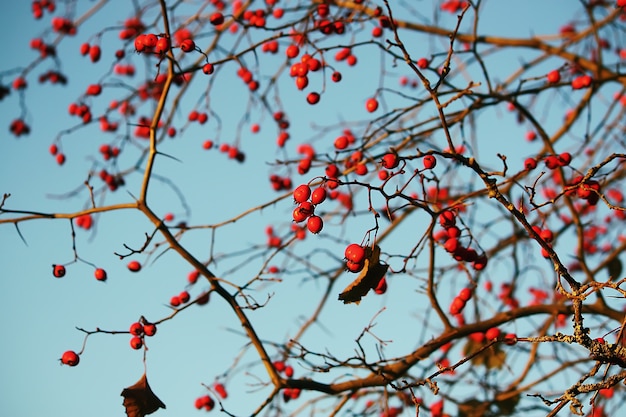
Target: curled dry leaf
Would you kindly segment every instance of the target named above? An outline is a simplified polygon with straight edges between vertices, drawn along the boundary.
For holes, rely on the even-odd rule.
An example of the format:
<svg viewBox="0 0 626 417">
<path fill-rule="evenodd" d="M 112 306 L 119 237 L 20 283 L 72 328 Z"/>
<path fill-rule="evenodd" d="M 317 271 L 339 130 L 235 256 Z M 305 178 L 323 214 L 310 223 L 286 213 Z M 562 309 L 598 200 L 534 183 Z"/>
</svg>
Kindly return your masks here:
<svg viewBox="0 0 626 417">
<path fill-rule="evenodd" d="M 124 398 L 123 403 L 128 417 L 143 417 L 156 411 L 160 408 L 166 408 L 165 404 L 154 394 L 149 385 L 145 374 L 133 385 L 124 389 L 121 394 Z"/>
<path fill-rule="evenodd" d="M 380 247 L 376 244 L 374 248 L 366 247 L 366 257 L 363 268 L 357 278 L 349 285 L 344 290 L 339 296 L 339 300 L 343 301 L 344 304 L 353 303 L 359 304 L 362 297 L 366 295 L 370 289 L 374 289 L 386 273 L 388 269 L 388 265 L 380 263 Z"/>
</svg>

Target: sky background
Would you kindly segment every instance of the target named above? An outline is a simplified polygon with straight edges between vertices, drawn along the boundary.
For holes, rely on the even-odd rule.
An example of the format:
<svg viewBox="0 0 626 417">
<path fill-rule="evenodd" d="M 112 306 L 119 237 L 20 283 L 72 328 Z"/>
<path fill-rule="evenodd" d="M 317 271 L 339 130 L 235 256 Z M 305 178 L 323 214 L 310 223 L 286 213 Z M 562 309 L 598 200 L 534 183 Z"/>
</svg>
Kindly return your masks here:
<svg viewBox="0 0 626 417">
<path fill-rule="evenodd" d="M 144 256 L 132 256 L 146 265 L 140 274 L 131 274 L 113 252 L 124 252 L 124 245 L 139 248 L 152 227 L 136 212 L 128 210 L 98 216 L 94 231 L 75 230 L 79 257 L 106 269 L 110 279 L 104 284 L 93 279 L 93 267 L 81 262 L 70 265 L 64 279 L 53 279 L 50 265 L 71 262 L 74 256 L 68 220 L 37 220 L 19 224 L 25 245 L 12 225 L 0 225 L 1 307 L 0 377 L 3 381 L 0 415 L 16 417 L 43 415 L 50 417 L 84 416 L 101 417 L 123 415 L 121 391 L 142 376 L 142 352 L 128 347 L 129 335 L 91 335 L 78 367 L 60 366 L 58 359 L 65 350 L 81 350 L 85 336 L 75 327 L 124 331 L 142 315 L 153 321 L 170 313 L 167 300 L 184 289 L 189 266 L 174 253 L 158 251 L 146 261 Z M 93 161 L 85 156 L 107 140 L 95 125 L 70 134 L 62 140 L 68 162 L 60 168 L 47 151 L 58 132 L 76 124 L 67 114 L 67 106 L 104 73 L 117 46 L 117 28 L 102 36 L 103 58 L 97 66 L 78 54 L 78 47 L 104 26 L 118 25 L 131 15 L 125 0 L 110 2 L 83 26 L 75 38 L 66 39 L 59 49 L 63 69 L 71 78 L 68 86 L 36 86 L 36 70 L 28 79 L 30 86 L 26 99 L 31 135 L 15 139 L 5 127 L 21 113 L 16 93 L 0 102 L 0 193 L 10 193 L 6 208 L 51 212 L 75 212 L 87 206 L 84 192 L 77 198 L 69 193 L 80 188 Z M 178 159 L 158 158 L 156 172 L 163 180 L 154 181 L 149 203 L 158 214 L 170 212 L 191 224 L 215 224 L 275 196 L 269 189 L 267 178 L 273 170 L 269 163 L 284 155 L 276 150 L 270 114 L 241 121 L 247 98 L 233 70 L 223 74 L 211 93 L 210 104 L 221 116 L 221 131 L 213 118 L 205 127 L 191 126 L 178 138 L 164 142 L 161 151 Z M 192 416 L 201 413 L 193 408 L 193 399 L 205 393 L 202 382 L 209 384 L 228 371 L 234 355 L 241 349 L 243 363 L 253 363 L 257 356 L 243 348 L 246 341 L 231 313 L 224 314 L 225 304 L 216 297 L 207 306 L 191 308 L 159 327 L 156 337 L 148 339 L 148 377 L 154 391 L 168 405 L 157 416 Z M 404 353 L 411 347 L 410 333 L 428 326 L 423 317 L 414 317 L 414 295 L 391 287 L 386 295 L 355 308 L 332 304 L 322 315 L 322 323 L 333 323 L 329 328 L 319 325 L 303 340 L 312 348 L 324 350 L 329 337 L 335 339 L 334 354 L 350 354 L 360 331 L 384 305 L 388 309 L 378 320 L 377 335 L 383 339 L 405 333 L 387 348 L 387 356 Z M 362 103 L 375 92 L 379 82 L 378 51 L 359 53 L 359 67 L 344 72 L 344 81 L 334 90 L 329 86 L 319 105 L 313 108 L 304 103 L 305 94 L 292 88 L 282 88 L 284 108 L 290 109 L 291 134 L 295 139 L 287 145 L 293 149 L 300 138 L 329 142 L 328 135 L 317 134 L 313 124 L 330 125 L 367 116 Z M 561 24 L 580 18 L 571 13 L 572 0 L 530 1 L 485 1 L 485 12 L 480 21 L 481 33 L 512 37 L 555 33 Z M 285 277 L 281 285 L 257 292 L 258 297 L 273 293 L 272 307 L 258 310 L 251 318 L 260 334 L 275 341 L 294 334 L 303 318 L 313 310 L 320 285 L 301 271 Z M 46 29 L 51 16 L 35 22 L 30 13 L 30 2 L 6 2 L 0 15 L 0 30 L 5 40 L 0 74 L 2 83 L 7 84 L 18 74 L 8 70 L 29 64 L 37 54 L 28 47 L 29 40 Z M 215 233 L 218 275 L 241 265 L 245 258 L 223 256 L 263 240 L 266 225 L 289 223 L 292 207 L 288 198 L 277 204 Z M 511 155 L 510 164 L 518 168 L 532 151 L 522 139 L 526 127 L 515 124 L 513 116 L 489 111 L 481 123 L 494 125 L 477 142 L 484 160 L 495 164 L 497 151 Z M 241 373 L 230 376 L 227 386 L 233 397 L 224 403 L 236 415 L 248 414 L 266 391 L 257 392 L 253 379 Z M 200 144 L 207 139 L 230 143 L 238 139 L 247 155 L 246 163 L 240 166 L 215 150 L 203 151 Z M 201 260 L 207 257 L 211 234 L 205 230 L 186 234 L 183 241 Z M 485 58 L 489 67 L 507 75 L 519 66 L 523 51 L 516 51 L 516 56 L 499 55 Z M 138 194 L 141 176 L 130 175 L 127 188 L 107 196 L 107 203 L 132 201 L 129 193 Z M 418 57 L 445 50 L 445 40 L 410 44 L 409 49 Z M 326 269 L 336 268 L 342 255 L 325 264 L 329 256 L 322 252 L 311 255 L 311 261 Z M 253 274 L 259 263 L 258 257 L 239 270 L 239 284 Z M 189 92 L 182 110 L 203 102 L 199 90 Z M 307 238 L 311 247 L 333 242 L 325 233 Z M 423 16 L 430 16 L 431 1 L 420 1 L 416 7 Z M 421 232 L 427 225 L 427 219 L 417 216 L 414 225 Z M 201 283 L 188 290 L 195 297 L 208 287 Z M 249 134 L 250 123 L 261 123 L 261 134 Z M 441 24 L 453 28 L 455 18 L 444 15 Z M 93 105 L 97 115 L 108 102 L 104 98 Z M 345 239 L 359 240 L 362 234 L 343 231 Z M 175 197 L 173 182 L 185 196 L 185 204 Z M 132 161 L 139 153 L 129 148 L 124 161 Z M 546 126 L 558 126 L 560 118 L 545 119 Z M 79 12 L 95 2 L 78 1 Z M 563 109 L 567 104 L 558 99 L 550 105 Z M 338 285 L 347 285 L 351 278 L 345 277 Z M 403 68 L 389 68 L 401 76 Z M 399 316 L 408 318 L 405 323 L 392 318 Z M 235 394 L 250 391 L 249 397 Z M 382 103 L 392 109 L 395 103 Z"/>
</svg>

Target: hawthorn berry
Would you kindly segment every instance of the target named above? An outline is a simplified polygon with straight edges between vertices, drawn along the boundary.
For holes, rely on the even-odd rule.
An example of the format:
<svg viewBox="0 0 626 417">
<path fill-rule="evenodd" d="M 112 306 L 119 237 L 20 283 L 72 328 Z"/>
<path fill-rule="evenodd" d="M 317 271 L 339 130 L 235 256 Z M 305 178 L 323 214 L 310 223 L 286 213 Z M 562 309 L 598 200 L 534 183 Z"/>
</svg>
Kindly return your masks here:
<svg viewBox="0 0 626 417">
<path fill-rule="evenodd" d="M 377 110 L 379 105 L 377 100 L 374 98 L 369 98 L 366 102 L 366 110 L 371 113 L 375 112 Z"/>
<path fill-rule="evenodd" d="M 346 260 L 358 264 L 364 262 L 366 254 L 365 248 L 358 244 L 352 243 L 346 247 L 344 254 Z"/>
<path fill-rule="evenodd" d="M 380 280 L 377 285 L 374 289 L 374 292 L 379 295 L 380 295 L 384 294 L 387 290 L 388 287 L 387 283 L 386 278 L 384 275 Z"/>
<path fill-rule="evenodd" d="M 137 272 L 141 270 L 141 264 L 137 261 L 133 261 L 135 260 L 131 261 L 127 264 L 128 269 L 133 272 Z"/>
<path fill-rule="evenodd" d="M 319 93 L 313 92 L 312 92 L 307 95 L 307 102 L 312 105 L 314 105 L 318 103 L 320 99 L 320 97 Z"/>
<path fill-rule="evenodd" d="M 217 26 L 218 25 L 220 25 L 224 23 L 224 17 L 222 13 L 216 12 L 209 17 L 209 19 L 210 23 Z"/>
<path fill-rule="evenodd" d="M 560 73 L 558 70 L 553 70 L 549 72 L 546 77 L 548 82 L 552 84 L 555 84 L 559 82 L 561 78 Z"/>
<path fill-rule="evenodd" d="M 91 61 L 95 63 L 99 61 L 101 56 L 101 48 L 97 45 L 92 45 L 89 50 L 89 54 Z"/>
<path fill-rule="evenodd" d="M 311 190 L 309 186 L 306 184 L 301 184 L 303 185 L 299 185 L 293 192 L 293 195 L 294 201 L 298 203 L 302 203 L 308 200 L 311 194 Z"/>
<path fill-rule="evenodd" d="M 537 162 L 534 158 L 530 157 L 531 158 L 527 158 L 524 162 L 524 166 L 526 170 L 531 170 L 536 168 L 537 166 Z"/>
<path fill-rule="evenodd" d="M 468 301 L 471 299 L 472 295 L 472 291 L 471 289 L 466 287 L 467 288 L 463 288 L 459 293 L 458 297 L 462 299 L 464 301 Z"/>
<path fill-rule="evenodd" d="M 340 72 L 336 71 L 331 74 L 331 80 L 336 83 L 341 81 L 342 79 L 342 75 Z"/>
<path fill-rule="evenodd" d="M 150 337 L 155 335 L 157 330 L 157 328 L 155 324 L 151 323 L 145 323 L 143 326 L 143 331 L 145 335 L 146 336 Z"/>
<path fill-rule="evenodd" d="M 192 51 L 195 50 L 195 42 L 191 39 L 185 39 L 180 43 L 180 47 L 183 52 L 187 53 Z"/>
<path fill-rule="evenodd" d="M 162 54 L 167 53 L 167 52 L 170 48 L 170 42 L 168 38 L 164 37 L 160 38 L 159 38 L 155 45 L 154 52 L 158 54 Z"/>
<path fill-rule="evenodd" d="M 314 234 L 317 234 L 322 230 L 323 226 L 323 222 L 322 218 L 316 215 L 313 215 L 308 218 L 307 223 L 307 227 L 310 232 Z"/>
<path fill-rule="evenodd" d="M 71 350 L 67 350 L 69 351 L 64 352 L 60 360 L 62 364 L 70 366 L 75 366 L 79 364 L 80 360 L 80 359 L 79 355 L 75 352 Z"/>
<path fill-rule="evenodd" d="M 107 274 L 105 270 L 101 268 L 97 268 L 94 273 L 95 278 L 99 281 L 106 281 L 107 277 Z"/>
<path fill-rule="evenodd" d="M 311 203 L 315 205 L 322 204 L 320 203 L 324 202 L 327 196 L 327 192 L 325 188 L 323 187 L 319 187 L 314 190 L 313 191 L 310 198 L 311 198 Z"/>
<path fill-rule="evenodd" d="M 142 335 L 144 331 L 143 326 L 142 324 L 138 322 L 133 322 L 135 323 L 132 323 L 129 329 L 129 332 L 133 335 L 137 336 L 141 336 Z"/>
<path fill-rule="evenodd" d="M 214 66 L 210 63 L 206 63 L 203 67 L 202 69 L 204 73 L 205 74 L 209 75 L 213 73 L 214 71 Z"/>
<path fill-rule="evenodd" d="M 217 393 L 222 399 L 226 399 L 228 396 L 227 392 L 223 384 L 219 383 L 215 383 L 213 387 L 214 389 Z"/>
<path fill-rule="evenodd" d="M 487 340 L 490 340 L 497 339 L 500 335 L 501 334 L 500 329 L 499 329 L 495 327 L 489 329 L 485 332 L 485 336 Z"/>
<path fill-rule="evenodd" d="M 130 347 L 136 350 L 141 349 L 141 348 L 143 345 L 143 341 L 140 336 L 135 336 L 130 339 Z"/>
<path fill-rule="evenodd" d="M 436 159 L 434 155 L 425 155 L 423 159 L 423 165 L 425 169 L 433 169 L 436 165 Z"/>
<path fill-rule="evenodd" d="M 178 296 L 182 304 L 183 304 L 187 303 L 190 299 L 190 294 L 186 291 L 182 291 Z"/>
<path fill-rule="evenodd" d="M 399 164 L 399 160 L 397 154 L 391 152 L 384 155 L 381 162 L 382 162 L 382 166 L 387 169 L 392 169 L 396 168 Z"/>
<path fill-rule="evenodd" d="M 62 265 L 53 265 L 53 273 L 54 277 L 59 278 L 65 276 L 66 272 L 66 268 Z"/>
<path fill-rule="evenodd" d="M 207 395 L 200 397 L 195 400 L 195 406 L 198 410 L 203 409 L 207 411 L 210 411 L 214 408 L 215 404 L 214 400 L 210 397 L 210 396 Z"/>
<path fill-rule="evenodd" d="M 290 59 L 292 59 L 298 56 L 300 52 L 299 48 L 297 45 L 293 44 L 287 47 L 286 52 L 285 52 L 287 57 Z"/>
<path fill-rule="evenodd" d="M 181 303 L 180 297 L 178 296 L 172 296 L 170 299 L 170 305 L 174 307 L 176 307 L 180 305 Z"/>
</svg>

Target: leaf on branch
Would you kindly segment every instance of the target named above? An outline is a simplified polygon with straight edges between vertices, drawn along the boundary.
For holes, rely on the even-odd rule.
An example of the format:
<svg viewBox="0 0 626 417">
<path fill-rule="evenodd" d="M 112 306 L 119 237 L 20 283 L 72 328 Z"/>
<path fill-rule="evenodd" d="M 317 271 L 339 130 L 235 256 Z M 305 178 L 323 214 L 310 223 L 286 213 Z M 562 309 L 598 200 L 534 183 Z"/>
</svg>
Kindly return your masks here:
<svg viewBox="0 0 626 417">
<path fill-rule="evenodd" d="M 370 289 L 374 289 L 386 273 L 388 269 L 388 265 L 380 263 L 379 259 L 380 255 L 380 247 L 376 245 L 373 249 L 366 247 L 366 257 L 363 268 L 357 278 L 337 297 L 345 303 L 343 304 L 354 303 L 359 304 L 362 297 L 366 295 Z"/>
<path fill-rule="evenodd" d="M 166 409 L 165 405 L 154 393 L 149 386 L 145 372 L 142 377 L 133 385 L 124 389 L 121 394 L 124 398 L 123 404 L 125 408 L 128 417 L 143 417 L 156 411 L 160 408 Z"/>
</svg>

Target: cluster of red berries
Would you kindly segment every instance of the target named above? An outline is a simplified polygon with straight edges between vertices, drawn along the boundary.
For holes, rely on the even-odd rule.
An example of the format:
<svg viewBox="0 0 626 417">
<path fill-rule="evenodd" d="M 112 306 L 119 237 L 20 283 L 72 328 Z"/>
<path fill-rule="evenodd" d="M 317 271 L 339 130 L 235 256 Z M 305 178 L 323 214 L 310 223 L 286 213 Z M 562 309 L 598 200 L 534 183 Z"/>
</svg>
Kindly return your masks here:
<svg viewBox="0 0 626 417">
<path fill-rule="evenodd" d="M 248 87 L 250 91 L 254 91 L 258 90 L 259 86 L 260 86 L 258 81 L 254 79 L 253 73 L 248 69 L 242 66 L 237 70 L 237 74 Z"/>
<path fill-rule="evenodd" d="M 268 247 L 273 248 L 279 248 L 282 244 L 282 239 L 274 233 L 274 230 L 272 226 L 268 226 L 265 230 L 267 237 L 267 243 Z"/>
<path fill-rule="evenodd" d="M 439 222 L 443 229 L 436 233 L 434 237 L 437 241 L 442 241 L 444 249 L 451 254 L 456 261 L 470 262 L 475 270 L 480 270 L 484 269 L 487 263 L 487 257 L 484 253 L 479 255 L 473 248 L 467 248 L 462 245 L 459 240 L 461 233 L 460 229 L 456 225 L 456 212 L 452 210 L 445 210 L 439 214 Z"/>
<path fill-rule="evenodd" d="M 10 125 L 10 132 L 17 137 L 19 137 L 23 135 L 28 135 L 30 132 L 30 127 L 21 119 L 14 119 Z"/>
<path fill-rule="evenodd" d="M 54 13 L 56 9 L 55 1 L 51 0 L 36 0 L 32 2 L 32 9 L 33 15 L 35 19 L 40 19 L 43 15 L 44 11 L 46 10 L 50 13 Z"/>
<path fill-rule="evenodd" d="M 138 17 L 132 17 L 125 20 L 124 24 L 124 28 L 120 31 L 119 36 L 120 39 L 125 40 L 135 37 L 145 30 L 145 26 Z"/>
<path fill-rule="evenodd" d="M 114 175 L 109 173 L 106 169 L 102 169 L 99 173 L 99 178 L 106 183 L 110 191 L 115 191 L 121 186 L 125 184 L 124 178 L 120 175 Z"/>
<path fill-rule="evenodd" d="M 52 17 L 52 27 L 54 32 L 71 35 L 73 36 L 77 33 L 77 29 L 74 23 L 71 19 L 58 16 Z"/>
<path fill-rule="evenodd" d="M 582 199 L 586 201 L 591 207 L 597 204 L 600 198 L 600 184 L 598 181 L 589 179 L 590 180 L 582 180 L 585 178 L 582 176 L 577 176 L 570 182 L 569 186 L 578 186 L 574 189 L 567 192 L 568 195 L 572 196 L 576 195 L 577 197 Z"/>
<path fill-rule="evenodd" d="M 171 297 L 170 300 L 170 305 L 173 307 L 177 307 L 185 304 L 189 302 L 190 298 L 190 294 L 186 291 L 182 291 L 177 295 Z"/>
<path fill-rule="evenodd" d="M 150 337 L 156 335 L 157 328 L 155 324 L 143 321 L 143 323 L 137 322 L 132 323 L 129 329 L 129 331 L 132 336 L 130 340 L 130 344 L 131 348 L 137 350 L 142 348 L 144 344 L 144 336 Z"/>
<path fill-rule="evenodd" d="M 62 165 L 65 163 L 66 159 L 65 155 L 63 153 L 59 152 L 58 146 L 55 144 L 51 144 L 49 148 L 49 151 L 52 156 L 54 156 L 56 161 L 58 165 Z"/>
<path fill-rule="evenodd" d="M 322 68 L 322 63 L 319 59 L 315 58 L 308 54 L 303 54 L 299 62 L 293 63 L 290 68 L 290 76 L 295 79 L 295 83 L 298 90 L 303 90 L 308 86 L 309 82 L 308 75 L 309 71 L 316 72 Z M 286 55 L 288 59 L 294 59 L 300 54 L 300 50 L 298 46 L 293 44 L 286 48 Z"/>
<path fill-rule="evenodd" d="M 107 117 L 104 115 L 99 118 L 100 128 L 103 132 L 116 132 L 119 126 L 119 122 L 110 122 Z M 106 148 L 100 147 L 100 152 L 103 156 L 105 160 L 118 156 L 120 149 L 116 147 L 111 148 L 110 145 L 107 150 Z M 107 144 L 102 146 L 108 146 Z"/>
<path fill-rule="evenodd" d="M 114 69 L 113 69 L 115 74 L 117 75 L 124 76 L 129 76 L 131 77 L 135 75 L 136 70 L 134 65 L 130 64 L 126 65 L 120 64 L 115 64 Z"/>
<path fill-rule="evenodd" d="M 84 229 L 87 230 L 91 229 L 91 228 L 93 224 L 93 219 L 91 215 L 89 214 L 85 214 L 75 218 L 75 224 L 79 227 Z"/>
<path fill-rule="evenodd" d="M 169 38 L 165 37 L 160 37 L 155 34 L 149 33 L 151 34 L 141 34 L 136 37 L 134 41 L 135 50 L 139 53 L 145 52 L 160 55 L 167 53 L 171 47 Z M 180 44 L 181 50 L 188 52 L 195 49 L 195 44 L 192 39 L 187 39 Z"/>
<path fill-rule="evenodd" d="M 209 395 L 205 395 L 200 397 L 195 400 L 195 406 L 197 410 L 203 409 L 206 411 L 210 411 L 215 407 L 215 402 Z M 228 395 L 224 385 L 218 382 L 213 385 L 214 390 L 221 399 L 227 399 Z"/>
<path fill-rule="evenodd" d="M 354 273 L 359 272 L 363 269 L 365 263 L 366 257 L 366 249 L 362 246 L 356 243 L 352 243 L 347 246 L 344 252 L 344 256 L 346 263 L 345 265 L 347 270 Z"/>
<path fill-rule="evenodd" d="M 207 122 L 208 118 L 208 114 L 205 112 L 199 112 L 196 110 L 192 110 L 189 114 L 187 119 L 191 122 L 197 122 L 202 125 Z"/>
<path fill-rule="evenodd" d="M 321 186 L 312 191 L 310 187 L 306 184 L 302 184 L 295 189 L 293 193 L 294 202 L 299 205 L 293 210 L 292 217 L 296 223 L 307 221 L 307 228 L 311 233 L 316 234 L 322 230 L 323 226 L 323 221 L 321 217 L 314 214 L 316 206 L 322 203 L 326 200 L 327 194 L 325 187 Z"/>
<path fill-rule="evenodd" d="M 67 84 L 67 77 L 63 74 L 57 71 L 50 70 L 38 76 L 38 81 L 41 83 L 49 82 L 53 84 L 59 84 L 63 85 Z"/>
<path fill-rule="evenodd" d="M 92 114 L 88 105 L 84 104 L 71 103 L 68 108 L 69 115 L 80 117 L 84 123 L 86 124 L 92 121 Z"/>
<path fill-rule="evenodd" d="M 586 88 L 590 86 L 593 80 L 591 76 L 589 75 L 581 75 L 577 77 L 576 77 L 572 80 L 571 85 L 573 89 L 581 89 Z"/>
<path fill-rule="evenodd" d="M 278 175 L 274 174 L 272 174 L 269 178 L 272 188 L 276 191 L 290 190 L 293 186 L 291 178 L 287 177 L 282 177 Z"/>
<path fill-rule="evenodd" d="M 45 58 L 49 56 L 56 56 L 56 51 L 54 46 L 46 44 L 41 38 L 33 38 L 30 42 L 30 46 L 31 48 L 39 51 L 42 58 Z"/>
<path fill-rule="evenodd" d="M 461 314 L 466 304 L 471 298 L 473 294 L 472 289 L 468 288 L 463 288 L 459 293 L 453 300 L 450 306 L 449 310 L 452 315 L 456 315 Z"/>
<path fill-rule="evenodd" d="M 89 55 L 91 61 L 95 63 L 99 61 L 101 56 L 101 49 L 99 45 L 91 45 L 88 43 L 83 43 L 80 47 L 80 54 L 83 56 Z"/>
</svg>

